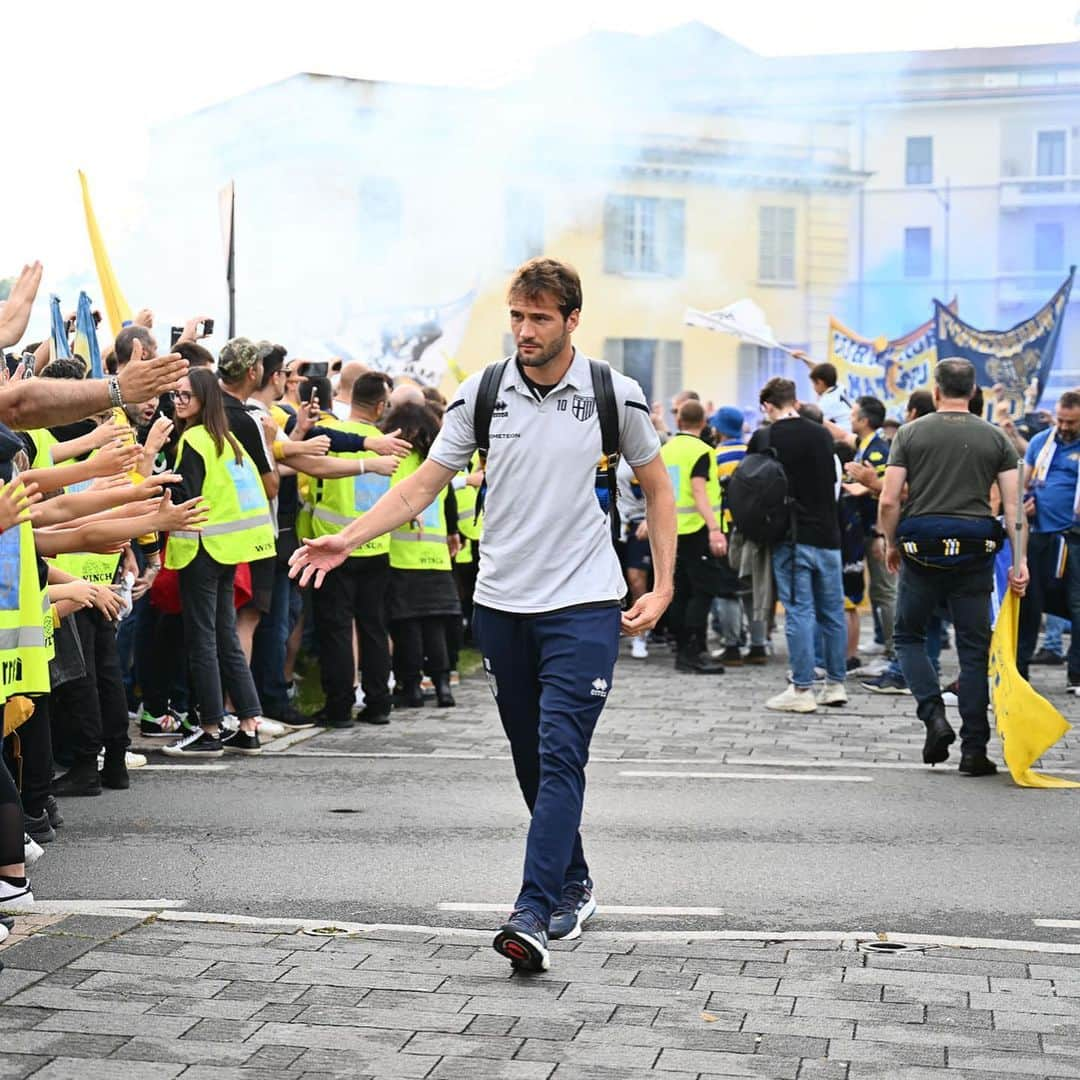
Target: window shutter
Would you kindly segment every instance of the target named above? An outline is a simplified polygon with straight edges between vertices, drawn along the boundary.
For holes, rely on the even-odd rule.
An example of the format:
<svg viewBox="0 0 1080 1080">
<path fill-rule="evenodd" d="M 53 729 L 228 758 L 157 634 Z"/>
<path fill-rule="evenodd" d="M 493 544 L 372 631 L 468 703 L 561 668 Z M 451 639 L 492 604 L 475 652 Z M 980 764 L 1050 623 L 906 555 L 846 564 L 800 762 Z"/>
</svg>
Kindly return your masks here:
<svg viewBox="0 0 1080 1080">
<path fill-rule="evenodd" d="M 683 277 L 685 270 L 685 202 L 681 199 L 663 200 L 664 210 L 664 246 L 663 269 L 667 276 L 676 278 Z"/>
<path fill-rule="evenodd" d="M 604 272 L 614 274 L 624 271 L 623 254 L 624 235 L 627 226 L 626 217 L 626 198 L 619 196 L 609 196 L 605 201 L 604 214 Z"/>
<path fill-rule="evenodd" d="M 613 370 L 623 372 L 623 339 L 605 338 L 603 346 L 603 358 Z"/>
<path fill-rule="evenodd" d="M 662 401 L 667 401 L 682 388 L 683 374 L 682 341 L 664 341 L 659 343 L 659 362 L 657 397 Z"/>
</svg>

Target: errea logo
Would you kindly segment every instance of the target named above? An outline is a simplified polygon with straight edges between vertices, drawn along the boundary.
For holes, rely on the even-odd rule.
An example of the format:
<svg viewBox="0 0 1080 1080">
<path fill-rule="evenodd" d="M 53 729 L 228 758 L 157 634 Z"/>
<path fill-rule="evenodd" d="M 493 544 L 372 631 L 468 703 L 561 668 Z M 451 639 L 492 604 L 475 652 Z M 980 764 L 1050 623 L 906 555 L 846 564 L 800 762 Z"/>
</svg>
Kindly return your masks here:
<svg viewBox="0 0 1080 1080">
<path fill-rule="evenodd" d="M 591 695 L 603 698 L 607 696 L 609 685 L 605 679 L 598 677 L 592 683 Z"/>
</svg>

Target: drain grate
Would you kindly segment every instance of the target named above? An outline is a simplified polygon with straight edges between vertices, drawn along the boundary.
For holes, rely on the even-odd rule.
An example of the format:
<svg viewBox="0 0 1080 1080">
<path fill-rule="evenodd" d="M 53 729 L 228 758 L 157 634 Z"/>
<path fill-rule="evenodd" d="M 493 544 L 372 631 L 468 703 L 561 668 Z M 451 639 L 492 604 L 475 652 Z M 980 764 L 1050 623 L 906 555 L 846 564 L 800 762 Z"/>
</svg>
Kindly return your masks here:
<svg viewBox="0 0 1080 1080">
<path fill-rule="evenodd" d="M 929 945 L 898 941 L 877 940 L 859 942 L 857 946 L 859 951 L 881 954 L 892 954 L 904 952 L 923 952 L 935 946 Z"/>
<path fill-rule="evenodd" d="M 317 927 L 303 928 L 302 933 L 309 936 L 322 937 L 332 937 L 345 938 L 360 937 L 360 931 L 352 931 L 339 926 L 330 925 Z"/>
</svg>

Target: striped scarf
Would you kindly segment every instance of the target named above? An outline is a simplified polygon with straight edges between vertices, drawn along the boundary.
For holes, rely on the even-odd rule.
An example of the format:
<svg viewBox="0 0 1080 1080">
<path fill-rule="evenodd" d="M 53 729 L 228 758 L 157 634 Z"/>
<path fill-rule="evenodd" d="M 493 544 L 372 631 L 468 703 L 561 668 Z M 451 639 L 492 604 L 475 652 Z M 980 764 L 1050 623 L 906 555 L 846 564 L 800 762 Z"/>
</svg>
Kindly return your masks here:
<svg viewBox="0 0 1080 1080">
<path fill-rule="evenodd" d="M 1058 446 L 1056 426 L 1053 426 L 1035 461 L 1032 485 L 1037 488 L 1044 486 Z M 1073 507 L 1074 520 L 1080 517 L 1080 470 L 1078 470 L 1077 484 L 1075 489 Z"/>
</svg>

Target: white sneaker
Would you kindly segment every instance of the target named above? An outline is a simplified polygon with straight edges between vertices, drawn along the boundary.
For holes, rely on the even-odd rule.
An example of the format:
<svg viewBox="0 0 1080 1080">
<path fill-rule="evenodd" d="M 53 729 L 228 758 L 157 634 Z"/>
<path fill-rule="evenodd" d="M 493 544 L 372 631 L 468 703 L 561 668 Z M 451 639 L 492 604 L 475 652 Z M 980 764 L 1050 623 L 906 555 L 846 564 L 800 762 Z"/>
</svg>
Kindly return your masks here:
<svg viewBox="0 0 1080 1080">
<path fill-rule="evenodd" d="M 257 723 L 257 729 L 260 736 L 270 739 L 280 737 L 286 733 L 286 727 L 281 723 L 272 719 L 260 717 Z"/>
<path fill-rule="evenodd" d="M 631 639 L 631 656 L 636 659 L 647 659 L 649 654 L 646 639 L 641 636 L 636 636 Z"/>
<path fill-rule="evenodd" d="M 860 644 L 857 651 L 864 655 L 873 656 L 885 654 L 885 645 L 872 641 L 865 644 Z"/>
<path fill-rule="evenodd" d="M 9 935 L 9 931 L 6 925 L 0 922 L 0 945 L 4 942 Z"/>
<path fill-rule="evenodd" d="M 142 754 L 130 751 L 125 752 L 125 764 L 127 769 L 137 769 L 147 765 L 147 758 Z M 97 766 L 99 771 L 104 767 L 104 752 L 99 752 L 97 760 Z"/>
<path fill-rule="evenodd" d="M 0 879 L 0 910 L 20 910 L 34 905 L 34 898 L 28 877 L 24 886 L 20 887 L 12 885 Z"/>
<path fill-rule="evenodd" d="M 812 689 L 799 690 L 790 684 L 783 692 L 766 701 L 766 708 L 775 711 L 783 711 L 801 713 L 808 713 L 816 711 L 817 703 Z"/>
<path fill-rule="evenodd" d="M 354 707 L 360 709 L 364 708 L 365 702 L 365 696 L 362 687 L 358 685 L 355 690 L 354 699 Z"/>
<path fill-rule="evenodd" d="M 830 706 L 841 706 L 847 704 L 849 700 L 843 683 L 826 682 L 825 686 L 819 691 L 816 700 L 819 705 Z"/>
<path fill-rule="evenodd" d="M 32 866 L 41 858 L 44 853 L 43 847 L 36 842 L 29 834 L 24 834 L 24 861 L 26 866 Z"/>
</svg>

